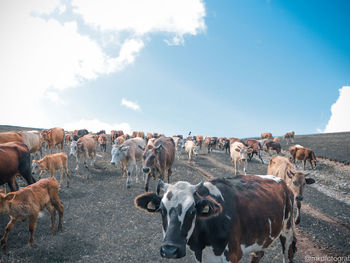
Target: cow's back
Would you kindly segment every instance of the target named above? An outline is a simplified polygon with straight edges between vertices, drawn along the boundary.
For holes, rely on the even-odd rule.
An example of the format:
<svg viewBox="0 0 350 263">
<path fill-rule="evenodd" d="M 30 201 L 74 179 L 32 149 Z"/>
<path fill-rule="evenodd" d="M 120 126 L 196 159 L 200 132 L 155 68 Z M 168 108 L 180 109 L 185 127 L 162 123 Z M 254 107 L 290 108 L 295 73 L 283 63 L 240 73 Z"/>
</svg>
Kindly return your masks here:
<svg viewBox="0 0 350 263">
<path fill-rule="evenodd" d="M 3 132 L 1 133 L 0 134 L 0 144 L 11 142 L 23 142 L 23 138 L 22 137 L 19 133 L 15 132 Z"/>
<path fill-rule="evenodd" d="M 22 136 L 23 140 L 23 143 L 26 144 L 29 149 L 31 153 L 33 153 L 41 149 L 41 137 L 39 132 L 37 131 L 22 131 L 18 133 Z"/>
<path fill-rule="evenodd" d="M 154 143 L 156 148 L 157 147 L 160 145 L 162 145 L 162 150 L 161 148 L 159 155 L 158 153 L 158 157 L 161 162 L 164 161 L 166 162 L 167 166 L 171 166 L 173 164 L 175 157 L 175 145 L 173 140 L 169 137 L 160 137 Z"/>
</svg>

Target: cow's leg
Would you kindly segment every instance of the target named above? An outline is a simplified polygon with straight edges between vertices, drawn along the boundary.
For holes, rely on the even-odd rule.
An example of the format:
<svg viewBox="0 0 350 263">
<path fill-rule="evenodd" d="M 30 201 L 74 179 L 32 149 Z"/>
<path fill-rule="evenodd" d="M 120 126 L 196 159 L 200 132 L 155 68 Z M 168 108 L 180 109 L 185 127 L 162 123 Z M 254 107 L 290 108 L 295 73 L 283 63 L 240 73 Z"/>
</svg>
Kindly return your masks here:
<svg viewBox="0 0 350 263">
<path fill-rule="evenodd" d="M 246 174 L 246 170 L 247 162 L 246 159 L 243 163 L 243 169 L 245 176 Z"/>
<path fill-rule="evenodd" d="M 61 202 L 59 198 L 58 191 L 58 189 L 54 188 L 56 189 L 51 189 L 50 193 L 51 203 L 53 206 L 58 212 L 59 216 L 58 231 L 61 231 L 62 229 L 62 220 L 64 212 L 64 207 Z"/>
<path fill-rule="evenodd" d="M 297 213 L 296 217 L 295 224 L 299 224 L 300 222 L 301 215 L 300 214 L 301 205 L 301 201 L 296 201 L 297 205 Z"/>
<path fill-rule="evenodd" d="M 11 192 L 17 191 L 19 189 L 18 185 L 16 181 L 16 175 L 12 176 L 12 177 L 8 184 L 10 188 Z"/>
<path fill-rule="evenodd" d="M 309 160 L 308 160 L 311 166 L 311 169 L 314 169 L 313 164 L 310 158 Z"/>
<path fill-rule="evenodd" d="M 250 263 L 259 263 L 264 254 L 264 251 L 259 251 L 257 252 L 251 253 L 250 258 Z"/>
<path fill-rule="evenodd" d="M 303 161 L 303 170 L 305 170 L 306 162 L 305 158 Z"/>
<path fill-rule="evenodd" d="M 148 173 L 146 174 L 145 185 L 145 191 L 148 192 L 149 186 L 150 175 L 152 174 Z"/>
<path fill-rule="evenodd" d="M 128 168 L 127 171 L 127 176 L 126 187 L 129 188 L 131 187 L 131 177 L 133 170 L 134 172 L 135 167 L 135 163 L 133 162 L 131 163 L 130 163 Z"/>
<path fill-rule="evenodd" d="M 30 240 L 29 238 L 28 246 L 31 246 L 34 242 L 34 233 L 36 228 L 38 213 L 34 213 L 36 214 L 29 216 L 29 224 Z"/>
<path fill-rule="evenodd" d="M 7 246 L 7 241 L 9 233 L 15 225 L 15 224 L 21 220 L 18 220 L 18 221 L 14 218 L 11 218 L 11 219 L 7 225 L 5 229 L 5 232 L 1 240 L 1 246 L 3 250 L 6 250 Z"/>
<path fill-rule="evenodd" d="M 41 170 L 38 177 L 40 181 L 40 179 L 41 179 L 44 172 L 44 170 Z"/>
<path fill-rule="evenodd" d="M 59 187 L 60 189 L 63 181 L 63 167 L 61 167 L 60 170 L 60 178 Z"/>
<path fill-rule="evenodd" d="M 54 207 L 51 203 L 48 203 L 46 206 L 46 207 L 50 214 L 51 220 L 51 234 L 54 234 L 55 230 L 55 217 L 56 211 Z"/>
<path fill-rule="evenodd" d="M 69 172 L 67 166 L 67 164 L 65 164 L 64 167 L 66 175 L 67 185 L 68 188 L 69 186 L 70 177 Z"/>
<path fill-rule="evenodd" d="M 76 162 L 77 164 L 75 170 L 78 171 L 79 167 L 79 159 L 80 158 L 76 157 Z"/>
<path fill-rule="evenodd" d="M 283 259 L 283 261 L 281 262 L 285 263 L 288 261 L 292 263 L 293 261 L 294 254 L 296 251 L 296 239 L 294 235 L 294 232 L 292 227 L 289 228 L 291 229 L 284 229 L 283 233 L 279 236 L 282 247 Z"/>
<path fill-rule="evenodd" d="M 169 184 L 170 182 L 170 177 L 172 174 L 171 166 L 168 170 L 167 176 L 168 182 Z"/>
<path fill-rule="evenodd" d="M 258 154 L 260 161 L 261 159 L 262 164 L 264 164 L 264 162 L 261 155 L 261 151 L 259 149 Z"/>
</svg>

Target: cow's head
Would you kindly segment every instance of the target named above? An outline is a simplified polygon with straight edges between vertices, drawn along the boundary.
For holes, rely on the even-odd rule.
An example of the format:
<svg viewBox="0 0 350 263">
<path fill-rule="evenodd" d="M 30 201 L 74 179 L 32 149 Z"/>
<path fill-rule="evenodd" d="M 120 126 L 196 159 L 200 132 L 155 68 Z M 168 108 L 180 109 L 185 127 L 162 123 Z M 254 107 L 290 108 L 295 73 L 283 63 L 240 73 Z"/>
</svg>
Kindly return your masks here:
<svg viewBox="0 0 350 263">
<path fill-rule="evenodd" d="M 153 213 L 157 212 L 161 214 L 162 218 L 163 236 L 163 241 L 160 250 L 161 256 L 167 258 L 183 258 L 186 254 L 186 245 L 194 230 L 195 226 L 197 220 L 205 220 L 219 215 L 222 211 L 222 206 L 218 201 L 208 194 L 209 192 L 207 188 L 201 183 L 197 185 L 191 185 L 190 183 L 181 181 L 174 184 L 166 184 L 159 180 L 158 188 L 163 189 L 165 193 L 162 197 L 155 193 L 148 192 L 138 196 L 135 200 L 135 206 L 144 210 L 149 213 Z M 198 193 L 199 189 L 201 192 L 206 192 L 205 197 Z"/>
<path fill-rule="evenodd" d="M 154 167 L 155 161 L 162 148 L 163 148 L 162 144 L 157 145 L 159 146 L 149 147 L 151 146 L 146 147 L 146 148 L 143 155 L 143 172 L 146 174 L 150 173 L 153 167 Z"/>
<path fill-rule="evenodd" d="M 72 141 L 71 145 L 70 146 L 70 156 L 75 156 L 76 158 L 77 154 L 77 141 Z"/>
<path fill-rule="evenodd" d="M 6 189 L 1 189 L 0 192 L 0 214 L 8 213 L 10 208 L 9 207 L 9 201 L 10 201 L 15 197 L 15 193 L 10 193 L 6 194 Z"/>
<path fill-rule="evenodd" d="M 33 160 L 32 163 L 32 174 L 35 174 L 36 170 L 39 168 L 41 163 L 40 160 Z"/>
<path fill-rule="evenodd" d="M 253 152 L 253 148 L 251 146 L 247 147 L 238 145 L 237 146 L 234 150 L 240 153 L 240 160 L 242 161 L 246 161 L 248 158 L 248 154 L 252 153 Z"/>
<path fill-rule="evenodd" d="M 295 172 L 289 171 L 287 174 L 291 181 L 290 187 L 295 197 L 295 200 L 298 201 L 302 201 L 303 199 L 303 194 L 304 188 L 306 184 L 311 184 L 315 183 L 315 180 L 311 178 L 307 178 L 308 174 L 305 174 L 301 172 Z"/>
<path fill-rule="evenodd" d="M 127 155 L 127 150 L 128 150 L 130 146 L 123 146 L 113 145 L 111 152 L 112 157 L 111 161 L 111 165 L 113 165 L 118 166 L 119 162 L 125 159 Z"/>
</svg>

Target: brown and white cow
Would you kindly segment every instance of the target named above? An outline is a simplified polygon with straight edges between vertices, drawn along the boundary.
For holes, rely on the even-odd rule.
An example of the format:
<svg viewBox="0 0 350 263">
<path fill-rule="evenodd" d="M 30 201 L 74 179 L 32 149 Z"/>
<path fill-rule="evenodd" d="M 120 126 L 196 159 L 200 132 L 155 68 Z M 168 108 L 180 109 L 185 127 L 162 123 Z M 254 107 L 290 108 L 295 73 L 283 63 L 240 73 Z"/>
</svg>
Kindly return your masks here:
<svg viewBox="0 0 350 263">
<path fill-rule="evenodd" d="M 294 131 L 289 131 L 291 132 L 287 132 L 283 137 L 283 139 L 287 141 L 287 146 L 289 143 L 290 142 L 294 143 L 294 135 L 295 135 Z"/>
<path fill-rule="evenodd" d="M 265 251 L 277 238 L 282 243 L 283 262 L 292 262 L 296 248 L 295 226 L 293 220 L 293 194 L 284 181 L 279 178 L 272 176 L 245 175 L 233 177 L 233 179 L 217 179 L 196 185 L 181 181 L 174 184 L 166 184 L 160 181 L 158 187 L 164 191 L 164 195 L 149 192 L 135 197 L 135 206 L 149 213 L 160 213 L 162 218 L 163 240 L 159 250 L 162 258 L 180 259 L 186 255 L 186 245 L 193 251 L 197 262 L 229 262 L 238 263 L 244 254 L 251 254 L 251 262 L 259 262 Z"/>
<path fill-rule="evenodd" d="M 27 146 L 23 143 L 19 142 L 10 142 L 6 143 L 0 144 L 0 185 L 7 183 L 12 191 L 16 191 L 19 188 L 16 181 L 16 175 L 19 174 L 26 180 L 28 184 L 35 183 L 35 179 L 32 177 L 31 172 L 30 153 Z"/>
<path fill-rule="evenodd" d="M 135 137 L 127 140 L 121 145 L 119 146 L 115 144 L 112 148 L 111 153 L 112 157 L 111 162 L 112 165 L 119 166 L 121 163 L 122 173 L 125 177 L 127 172 L 127 178 L 126 185 L 129 189 L 131 185 L 131 175 L 135 170 L 136 178 L 136 182 L 140 181 L 139 180 L 139 176 L 141 169 L 139 169 L 138 165 L 139 163 L 141 167 L 141 163 L 143 154 L 143 150 L 145 146 L 145 140 L 139 137 Z"/>
<path fill-rule="evenodd" d="M 80 138 L 90 133 L 88 131 L 87 129 L 80 129 L 78 130 L 74 130 L 72 134 L 71 135 L 71 139 L 72 141 L 76 141 Z"/>
<path fill-rule="evenodd" d="M 78 139 L 78 141 L 74 141 L 71 143 L 70 150 L 70 155 L 76 157 L 77 166 L 76 166 L 75 170 L 79 170 L 79 163 L 83 158 L 85 167 L 88 168 L 86 161 L 89 158 L 91 162 L 91 165 L 94 165 L 96 158 L 96 144 L 97 146 L 96 140 L 93 136 L 85 135 L 85 136 Z"/>
<path fill-rule="evenodd" d="M 157 173 L 161 179 L 165 179 L 164 178 L 166 172 L 167 174 L 168 183 L 170 181 L 170 177 L 172 173 L 172 165 L 174 161 L 175 157 L 175 145 L 173 140 L 169 137 L 161 137 L 156 139 L 153 147 L 149 146 L 144 149 L 142 166 L 143 164 L 143 171 L 146 175 L 145 186 L 145 190 L 148 191 L 149 185 L 150 176 L 156 177 Z"/>
<path fill-rule="evenodd" d="M 204 140 L 204 143 L 208 150 L 208 154 L 210 154 L 210 151 L 211 153 L 213 149 L 216 144 L 215 138 L 212 138 L 208 136 L 206 136 Z"/>
<path fill-rule="evenodd" d="M 273 139 L 272 133 L 266 132 L 268 133 L 262 133 L 261 136 L 262 139 Z"/>
<path fill-rule="evenodd" d="M 250 162 L 253 157 L 255 153 L 258 156 L 262 163 L 264 163 L 262 158 L 261 155 L 261 151 L 262 149 L 260 144 L 257 140 L 253 139 L 247 139 L 245 143 L 247 146 L 252 148 L 253 150 L 252 152 L 248 154 L 249 160 Z"/>
<path fill-rule="evenodd" d="M 291 189 L 294 195 L 295 201 L 297 205 L 297 212 L 295 224 L 299 224 L 300 220 L 300 216 L 301 202 L 303 200 L 303 196 L 304 188 L 306 184 L 311 184 L 315 183 L 315 180 L 311 178 L 306 178 L 307 174 L 301 173 L 303 172 L 296 171 L 290 161 L 285 157 L 279 156 L 272 157 L 269 162 L 267 173 L 280 178 L 284 180 L 289 188 Z"/>
<path fill-rule="evenodd" d="M 42 147 L 41 136 L 39 132 L 34 130 L 32 131 L 21 131 L 18 133 L 22 136 L 23 140 L 23 143 L 26 144 L 30 152 L 36 156 L 36 154 L 40 154 L 40 158 L 42 155 Z"/>
<path fill-rule="evenodd" d="M 98 134 L 98 142 L 100 145 L 101 151 L 106 152 L 108 139 L 107 135 L 103 133 L 102 132 L 99 136 Z"/>
<path fill-rule="evenodd" d="M 34 242 L 34 233 L 36 228 L 37 220 L 40 211 L 46 208 L 49 212 L 51 216 L 51 233 L 53 234 L 55 230 L 55 215 L 57 209 L 59 216 L 58 231 L 62 231 L 62 220 L 64 211 L 64 207 L 59 198 L 58 184 L 55 178 L 53 177 L 47 179 L 43 179 L 35 183 L 21 189 L 15 192 L 11 192 L 5 195 L 4 190 L 0 193 L 0 214 L 7 214 L 10 216 L 10 220 L 5 229 L 5 233 L 1 240 L 1 246 L 4 251 L 7 247 L 7 241 L 9 233 L 16 223 L 24 221 L 29 217 L 29 228 L 30 236 L 28 245 L 31 246 Z"/>
<path fill-rule="evenodd" d="M 188 161 L 191 162 L 194 154 L 196 157 L 198 154 L 198 150 L 199 146 L 198 146 L 191 140 L 187 140 L 185 144 L 185 150 L 188 154 Z"/>
<path fill-rule="evenodd" d="M 17 132 L 12 131 L 8 132 L 1 132 L 0 135 L 0 144 L 10 142 L 23 142 L 23 137 Z"/>
<path fill-rule="evenodd" d="M 63 173 L 65 172 L 66 175 L 67 187 L 69 187 L 69 183 L 70 177 L 69 172 L 67 166 L 67 161 L 68 159 L 66 154 L 64 153 L 58 153 L 54 154 L 50 154 L 39 160 L 33 160 L 32 163 L 32 174 L 35 174 L 35 170 L 38 169 L 40 170 L 39 179 L 40 180 L 43 174 L 47 172 L 50 172 L 51 177 L 54 177 L 54 172 L 58 170 L 59 170 L 60 174 L 60 181 L 59 186 L 61 187 L 63 180 Z"/>
<path fill-rule="evenodd" d="M 250 147 L 246 147 L 243 143 L 236 141 L 230 145 L 230 151 L 231 161 L 234 166 L 235 170 L 235 175 L 236 175 L 238 170 L 237 163 L 239 163 L 243 164 L 243 171 L 245 175 L 246 173 L 246 169 L 247 165 L 248 155 L 249 154 L 253 152 L 253 149 Z"/>
<path fill-rule="evenodd" d="M 310 164 L 312 169 L 317 166 L 316 165 L 317 161 L 315 153 L 310 149 L 308 148 L 295 147 L 295 145 L 293 149 L 293 147 L 289 147 L 292 148 L 290 151 L 292 159 L 292 162 L 295 163 L 295 160 L 301 160 L 303 163 L 303 168 L 305 171 L 306 161 L 309 161 Z"/>
<path fill-rule="evenodd" d="M 51 128 L 46 132 L 42 133 L 43 138 L 47 143 L 49 147 L 50 152 L 52 155 L 53 149 L 53 148 L 57 146 L 57 151 L 58 153 L 60 147 L 60 151 L 63 151 L 64 135 L 65 137 L 64 129 L 62 128 Z"/>
</svg>

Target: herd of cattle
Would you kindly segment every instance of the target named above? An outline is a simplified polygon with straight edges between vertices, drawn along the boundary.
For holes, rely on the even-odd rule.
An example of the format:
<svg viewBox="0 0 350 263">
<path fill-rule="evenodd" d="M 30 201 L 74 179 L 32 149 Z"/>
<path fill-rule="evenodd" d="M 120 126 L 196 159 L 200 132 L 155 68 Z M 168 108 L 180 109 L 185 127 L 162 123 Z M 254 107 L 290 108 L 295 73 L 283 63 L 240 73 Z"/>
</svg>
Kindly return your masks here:
<svg viewBox="0 0 350 263">
<path fill-rule="evenodd" d="M 161 213 L 164 239 L 160 251 L 161 257 L 172 258 L 180 258 L 186 255 L 186 244 L 193 251 L 198 262 L 238 262 L 244 254 L 251 253 L 251 262 L 259 262 L 265 251 L 275 239 L 279 238 L 282 244 L 283 262 L 293 262 L 293 256 L 296 250 L 295 224 L 300 223 L 300 210 L 305 185 L 316 182 L 305 173 L 297 170 L 293 164 L 298 160 L 302 160 L 304 171 L 307 160 L 312 168 L 316 168 L 316 157 L 313 151 L 300 145 L 289 146 L 289 159 L 282 152 L 278 137 L 273 138 L 272 133 L 262 133 L 260 139 L 247 139 L 192 136 L 185 138 L 181 135 L 169 137 L 155 133 L 133 132 L 131 136 L 120 131 L 111 131 L 109 139 L 104 129 L 94 135 L 85 129 L 66 132 L 61 128 L 53 128 L 48 130 L 36 131 L 6 132 L 0 133 L 0 185 L 8 184 L 11 192 L 6 194 L 3 188 L 0 193 L 0 213 L 6 213 L 11 217 L 1 241 L 2 248 L 6 250 L 8 234 L 15 224 L 29 217 L 30 245 L 34 242 L 33 236 L 39 212 L 45 208 L 51 213 L 51 231 L 54 232 L 55 218 L 55 210 L 59 213 L 59 231 L 62 227 L 64 208 L 59 198 L 59 191 L 65 174 L 68 188 L 70 176 L 67 166 L 68 156 L 63 151 L 64 142 L 70 147 L 70 155 L 76 159 L 76 172 L 82 162 L 86 168 L 88 159 L 94 166 L 99 144 L 101 152 L 106 152 L 108 142 L 112 144 L 111 157 L 111 164 L 121 168 L 122 173 L 126 178 L 126 187 L 131 188 L 133 174 L 137 183 L 143 175 L 145 193 L 135 198 L 135 206 L 150 213 Z M 235 176 L 194 185 L 187 182 L 170 183 L 173 164 L 183 150 L 188 154 L 188 162 L 192 161 L 205 146 L 208 155 L 215 149 L 219 149 L 230 155 L 235 171 Z M 271 157 L 269 161 L 267 175 L 247 175 L 248 163 L 256 155 L 263 164 L 262 151 L 267 152 Z M 160 178 L 155 192 L 148 192 L 150 177 Z M 287 144 L 294 143 L 294 132 L 288 132 L 281 139 L 286 140 Z M 20 175 L 29 185 L 19 190 L 16 180 Z M 61 172 L 59 185 L 54 176 L 55 171 Z M 51 178 L 41 179 L 44 172 L 50 172 Z M 236 175 L 242 165 L 244 175 Z M 296 204 L 297 214 L 294 220 L 293 208 Z M 38 183 L 33 176 L 39 170 Z M 45 149 L 51 153 L 41 158 Z M 167 174 L 167 183 L 162 182 Z M 52 153 L 57 146 L 57 153 Z M 272 157 L 273 150 L 277 154 Z"/>
</svg>

